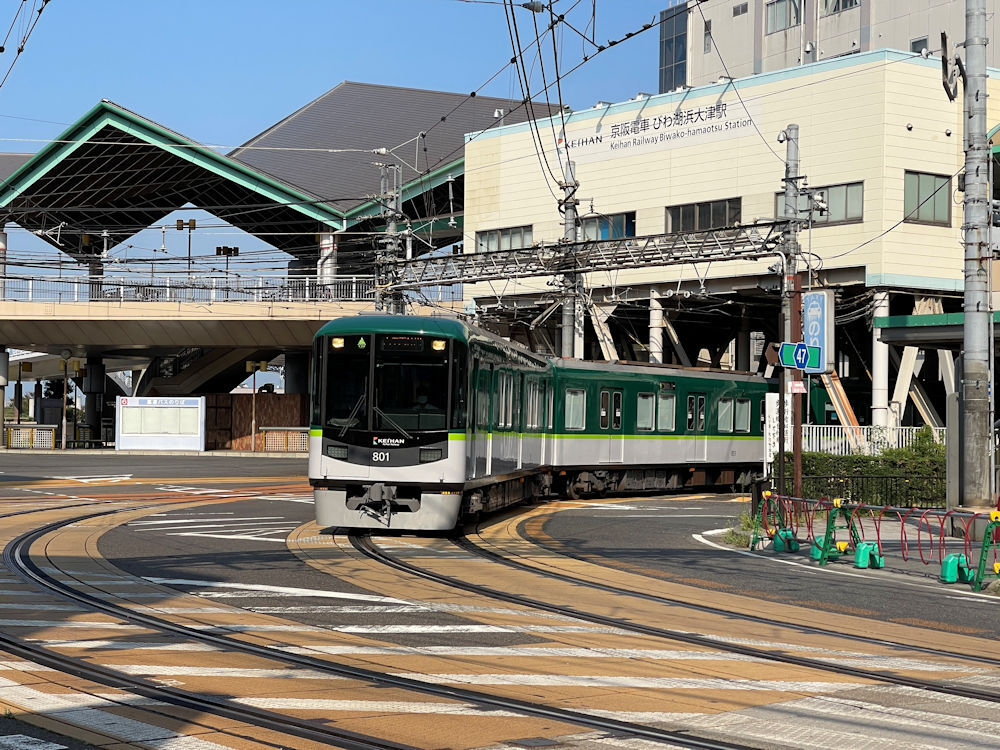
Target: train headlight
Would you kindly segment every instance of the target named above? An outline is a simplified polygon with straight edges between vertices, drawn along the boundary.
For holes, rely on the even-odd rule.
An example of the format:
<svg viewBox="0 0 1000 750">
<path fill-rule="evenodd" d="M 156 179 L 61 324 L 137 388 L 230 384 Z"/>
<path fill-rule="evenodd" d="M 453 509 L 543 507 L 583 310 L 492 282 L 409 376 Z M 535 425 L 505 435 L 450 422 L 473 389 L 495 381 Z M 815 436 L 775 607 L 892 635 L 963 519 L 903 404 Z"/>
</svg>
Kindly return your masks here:
<svg viewBox="0 0 1000 750">
<path fill-rule="evenodd" d="M 345 446 L 336 445 L 327 447 L 327 453 L 328 457 L 336 459 L 345 460 L 348 458 L 348 448 Z"/>
<path fill-rule="evenodd" d="M 432 340 L 432 351 L 442 352 L 446 350 L 446 340 Z"/>
<path fill-rule="evenodd" d="M 343 337 L 333 337 L 331 340 L 331 347 L 334 349 L 342 349 L 345 345 L 345 341 Z"/>
<path fill-rule="evenodd" d="M 419 462 L 423 463 L 436 461 L 441 459 L 443 454 L 442 450 L 439 448 L 421 448 L 419 451 Z"/>
</svg>

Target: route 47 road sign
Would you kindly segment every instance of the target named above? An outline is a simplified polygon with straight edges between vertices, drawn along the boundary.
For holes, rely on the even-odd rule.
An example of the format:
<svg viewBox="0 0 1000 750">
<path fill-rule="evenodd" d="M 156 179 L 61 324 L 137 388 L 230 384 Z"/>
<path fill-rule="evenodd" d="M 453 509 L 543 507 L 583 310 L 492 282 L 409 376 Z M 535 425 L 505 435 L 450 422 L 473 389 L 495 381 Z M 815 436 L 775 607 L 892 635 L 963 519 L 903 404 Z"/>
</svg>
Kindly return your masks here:
<svg viewBox="0 0 1000 750">
<path fill-rule="evenodd" d="M 785 342 L 780 344 L 779 351 L 779 361 L 782 367 L 802 370 L 819 367 L 822 357 L 822 348 L 817 346 L 808 346 L 803 343 L 791 343 Z"/>
</svg>

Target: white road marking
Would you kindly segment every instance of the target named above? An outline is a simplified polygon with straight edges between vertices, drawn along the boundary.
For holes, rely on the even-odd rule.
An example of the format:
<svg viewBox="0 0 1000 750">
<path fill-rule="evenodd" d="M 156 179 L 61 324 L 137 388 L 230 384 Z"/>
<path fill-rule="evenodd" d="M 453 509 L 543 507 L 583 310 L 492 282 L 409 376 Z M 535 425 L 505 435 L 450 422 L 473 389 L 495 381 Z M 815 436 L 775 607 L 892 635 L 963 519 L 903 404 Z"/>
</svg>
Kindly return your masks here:
<svg viewBox="0 0 1000 750">
<path fill-rule="evenodd" d="M 438 674 L 398 673 L 393 676 L 438 684 L 464 684 L 563 687 L 597 687 L 708 690 L 741 690 L 791 692 L 812 692 L 821 693 L 865 687 L 864 683 L 850 683 L 807 681 L 762 680 L 711 678 L 670 678 L 600 675 L 493 674 Z"/>
<path fill-rule="evenodd" d="M 370 626 L 362 625 L 330 627 L 337 632 L 360 634 L 417 634 L 466 633 L 584 633 L 602 633 L 631 634 L 630 631 L 612 628 L 599 628 L 587 626 L 560 626 L 538 625 L 516 626 L 484 625 L 376 625 Z"/>
<path fill-rule="evenodd" d="M 46 638 L 28 638 L 24 640 L 35 642 L 41 642 L 52 648 L 94 650 L 153 650 L 195 652 L 213 652 L 222 650 L 209 645 L 190 642 L 172 643 L 137 642 L 118 640 L 54 640 Z"/>
<path fill-rule="evenodd" d="M 344 680 L 348 678 L 304 668 L 230 668 L 214 666 L 131 665 L 115 665 L 114 670 L 133 675 L 199 677 L 218 677 L 264 679 L 287 679 Z"/>
<path fill-rule="evenodd" d="M 134 720 L 105 709 L 119 710 L 123 704 L 127 705 L 132 697 L 122 692 L 120 699 L 114 702 L 101 697 L 79 693 L 47 693 L 0 677 L 0 699 L 34 714 L 42 714 L 128 742 L 139 742 L 167 750 L 174 748 L 189 750 L 227 750 L 224 746 L 180 734 L 166 728 Z"/>
<path fill-rule="evenodd" d="M 198 518 L 180 518 L 156 520 L 147 520 L 135 521 L 125 524 L 129 527 L 174 526 L 183 526 L 186 524 L 204 524 L 216 520 L 223 522 L 228 522 L 228 524 L 216 524 L 216 526 L 223 525 L 241 525 L 263 520 L 288 520 L 281 516 L 241 517 L 238 520 L 232 519 L 231 515 L 224 518 L 213 519 L 204 517 Z"/>
<path fill-rule="evenodd" d="M 80 628 L 126 630 L 145 630 L 142 626 L 109 622 L 58 620 L 51 621 L 39 620 L 24 620 L 0 619 L 0 626 L 8 627 L 59 628 Z"/>
<path fill-rule="evenodd" d="M 51 476 L 46 478 L 56 480 L 65 480 L 74 481 L 82 483 L 94 483 L 98 482 L 107 483 L 118 483 L 132 478 L 133 474 L 123 474 L 121 475 L 90 475 L 68 476 Z"/>
<path fill-rule="evenodd" d="M 313 711 L 328 712 L 334 711 L 385 714 L 413 714 L 491 716 L 513 717 L 523 715 L 498 709 L 489 709 L 474 704 L 456 703 L 313 699 L 282 698 L 237 698 L 236 702 L 261 709 Z M 580 713 L 631 722 L 644 723 L 655 723 L 695 719 L 703 715 L 696 713 L 626 712 L 575 709 Z"/>
<path fill-rule="evenodd" d="M 388 646 L 317 646 L 294 646 L 280 647 L 283 651 L 299 654 L 321 653 L 328 655 L 369 655 L 483 657 L 535 658 L 543 657 L 583 659 L 607 659 L 693 661 L 765 662 L 760 658 L 722 652 L 644 649 L 625 649 L 558 647 L 457 647 L 448 645 L 420 647 Z"/>
<path fill-rule="evenodd" d="M 265 592 L 307 597 L 343 599 L 386 603 L 390 604 L 411 605 L 413 604 L 404 600 L 370 594 L 362 594 L 266 585 L 244 584 L 224 582 L 184 579 L 149 577 L 145 579 L 154 583 L 169 585 L 179 585 L 203 588 L 210 588 L 233 589 L 250 592 Z"/>
<path fill-rule="evenodd" d="M 33 737 L 18 734 L 10 735 L 0 736 L 0 750 L 66 750 L 67 746 L 49 742 Z"/>
</svg>

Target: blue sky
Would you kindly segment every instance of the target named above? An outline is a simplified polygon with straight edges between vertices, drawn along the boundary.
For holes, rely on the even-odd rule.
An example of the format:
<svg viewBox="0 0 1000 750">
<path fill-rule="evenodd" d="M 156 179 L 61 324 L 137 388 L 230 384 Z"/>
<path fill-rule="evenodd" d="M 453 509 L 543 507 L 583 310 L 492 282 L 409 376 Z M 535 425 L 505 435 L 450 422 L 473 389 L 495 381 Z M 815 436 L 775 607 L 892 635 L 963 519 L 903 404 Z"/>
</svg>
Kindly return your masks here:
<svg viewBox="0 0 1000 750">
<path fill-rule="evenodd" d="M 302 0 L 281 3 L 270 0 L 50 0 L 9 81 L 0 90 L 0 150 L 35 151 L 40 144 L 7 139 L 51 138 L 102 98 L 110 99 L 204 143 L 236 145 L 344 80 L 465 92 L 478 88 L 509 61 L 512 54 L 503 9 L 499 4 L 451 0 Z M 657 29 L 652 29 L 597 56 L 565 81 L 564 97 L 571 106 L 586 107 L 599 100 L 619 101 L 642 91 L 655 92 L 658 78 Z M 597 42 L 620 37 L 657 17 L 666 0 L 597 0 Z M 582 31 L 590 19 L 593 0 L 557 0 L 555 8 Z M 512 67 L 506 70 L 483 93 L 520 96 Z M 564 63 L 579 62 L 584 46 L 580 37 L 565 30 L 561 44 Z M 6 28 L 21 0 L 0 0 L 0 26 Z M 520 31 L 533 35 L 532 12 L 518 8 Z M 12 40 L 0 60 L 4 72 L 16 45 Z"/>
</svg>

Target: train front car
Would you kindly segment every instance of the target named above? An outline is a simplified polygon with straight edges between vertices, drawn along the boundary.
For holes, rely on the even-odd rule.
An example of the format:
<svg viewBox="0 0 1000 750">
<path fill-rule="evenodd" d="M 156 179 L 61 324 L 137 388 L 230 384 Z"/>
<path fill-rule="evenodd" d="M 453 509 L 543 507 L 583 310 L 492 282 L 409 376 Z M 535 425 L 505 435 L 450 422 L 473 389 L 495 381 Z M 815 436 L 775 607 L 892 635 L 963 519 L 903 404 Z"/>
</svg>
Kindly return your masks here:
<svg viewBox="0 0 1000 750">
<path fill-rule="evenodd" d="M 315 336 L 310 441 L 309 476 L 315 495 L 317 523 L 323 527 L 386 529 L 445 530 L 455 528 L 459 515 L 465 476 L 464 440 L 466 427 L 467 353 L 463 324 L 447 319 L 381 316 L 364 316 L 337 320 L 325 325 Z"/>
</svg>

